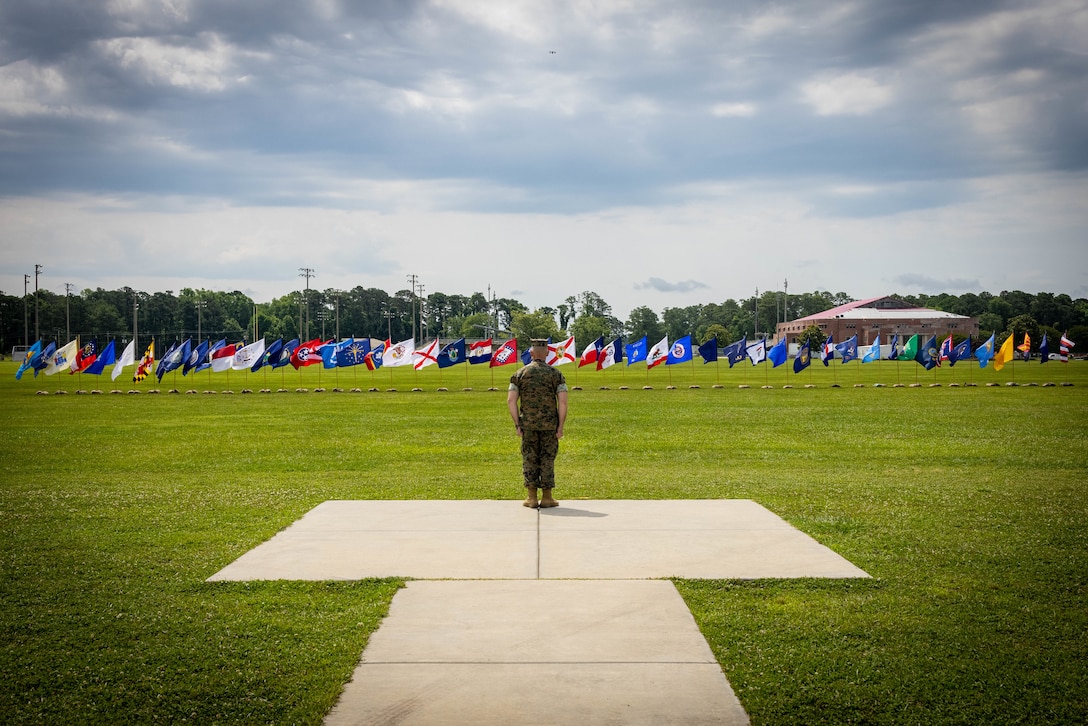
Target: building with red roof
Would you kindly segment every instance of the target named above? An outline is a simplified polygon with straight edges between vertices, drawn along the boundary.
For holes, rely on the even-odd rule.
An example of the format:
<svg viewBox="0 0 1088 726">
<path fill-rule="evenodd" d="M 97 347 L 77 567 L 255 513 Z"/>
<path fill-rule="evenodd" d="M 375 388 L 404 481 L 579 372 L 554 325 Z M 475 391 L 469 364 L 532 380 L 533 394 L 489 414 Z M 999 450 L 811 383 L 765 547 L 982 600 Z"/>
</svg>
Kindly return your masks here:
<svg viewBox="0 0 1088 726">
<path fill-rule="evenodd" d="M 887 344 L 893 335 L 898 334 L 901 343 L 914 334 L 942 337 L 952 335 L 978 337 L 979 325 L 977 318 L 916 306 L 893 297 L 884 296 L 844 304 L 819 313 L 777 324 L 775 340 L 785 335 L 789 343 L 795 343 L 803 331 L 812 325 L 818 326 L 825 335 L 832 335 L 835 342 L 841 342 L 855 335 L 859 346 L 872 344 L 879 334 L 883 343 Z"/>
</svg>

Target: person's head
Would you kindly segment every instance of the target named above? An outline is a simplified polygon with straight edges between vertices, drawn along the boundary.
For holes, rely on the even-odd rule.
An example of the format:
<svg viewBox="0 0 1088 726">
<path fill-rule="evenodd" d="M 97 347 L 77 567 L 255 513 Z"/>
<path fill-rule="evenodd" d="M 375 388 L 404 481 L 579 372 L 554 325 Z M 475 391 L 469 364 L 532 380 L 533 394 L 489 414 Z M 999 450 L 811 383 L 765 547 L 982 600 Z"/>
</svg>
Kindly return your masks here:
<svg viewBox="0 0 1088 726">
<path fill-rule="evenodd" d="M 548 350 L 546 339 L 532 339 L 530 347 L 530 355 L 533 360 L 546 360 Z"/>
</svg>

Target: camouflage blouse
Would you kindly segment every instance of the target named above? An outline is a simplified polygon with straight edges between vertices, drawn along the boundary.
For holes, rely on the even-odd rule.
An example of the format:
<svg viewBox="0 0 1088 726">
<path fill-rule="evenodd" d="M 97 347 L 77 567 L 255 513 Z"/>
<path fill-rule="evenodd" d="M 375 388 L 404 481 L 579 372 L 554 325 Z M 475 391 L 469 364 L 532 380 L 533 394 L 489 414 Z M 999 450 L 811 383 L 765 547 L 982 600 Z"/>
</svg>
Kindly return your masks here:
<svg viewBox="0 0 1088 726">
<path fill-rule="evenodd" d="M 556 431 L 559 423 L 556 395 L 561 391 L 567 391 L 565 378 L 561 372 L 541 361 L 534 360 L 528 365 L 518 370 L 510 379 L 510 389 L 518 391 L 520 403 L 520 425 L 523 430 L 537 430 Z"/>
</svg>

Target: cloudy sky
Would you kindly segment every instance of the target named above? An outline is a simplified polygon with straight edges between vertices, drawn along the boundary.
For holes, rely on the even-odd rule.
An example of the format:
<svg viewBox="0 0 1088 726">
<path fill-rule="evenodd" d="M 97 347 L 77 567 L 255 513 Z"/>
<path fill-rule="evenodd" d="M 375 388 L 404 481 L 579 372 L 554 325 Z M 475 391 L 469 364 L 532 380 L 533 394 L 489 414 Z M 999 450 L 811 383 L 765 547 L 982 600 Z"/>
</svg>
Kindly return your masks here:
<svg viewBox="0 0 1088 726">
<path fill-rule="evenodd" d="M 0 291 L 21 296 L 25 274 L 42 264 L 41 286 L 63 294 L 64 286 L 174 290 L 189 287 L 244 291 L 261 303 L 304 286 L 299 268 L 313 268 L 315 288 L 379 287 L 395 293 L 415 274 L 428 292 L 493 292 L 536 308 L 588 289 L 600 294 L 621 318 L 639 304 L 656 309 L 746 297 L 767 289 L 844 291 L 858 298 L 900 292 L 1053 291 L 1088 297 L 1088 5 L 1082 0 L 755 1 L 335 0 L 3 0 L 0 14 Z"/>
</svg>

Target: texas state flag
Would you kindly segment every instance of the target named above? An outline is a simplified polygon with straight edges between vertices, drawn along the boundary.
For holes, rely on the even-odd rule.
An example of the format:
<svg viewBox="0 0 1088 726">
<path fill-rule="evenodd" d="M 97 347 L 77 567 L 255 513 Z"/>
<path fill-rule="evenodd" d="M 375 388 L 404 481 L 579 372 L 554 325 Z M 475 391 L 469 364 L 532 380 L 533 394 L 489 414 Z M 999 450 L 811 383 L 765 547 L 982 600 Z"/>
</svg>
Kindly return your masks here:
<svg viewBox="0 0 1088 726">
<path fill-rule="evenodd" d="M 599 357 L 600 353 L 604 346 L 604 340 L 602 335 L 599 338 L 588 345 L 583 351 L 579 363 L 579 367 L 596 363 Z"/>
</svg>

